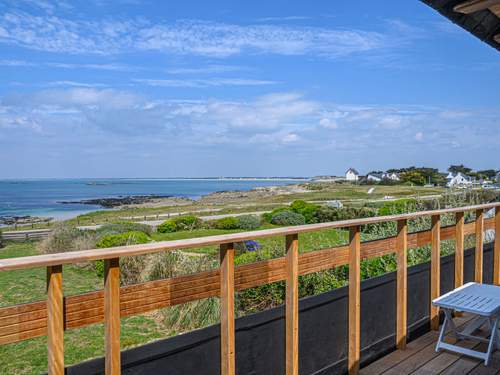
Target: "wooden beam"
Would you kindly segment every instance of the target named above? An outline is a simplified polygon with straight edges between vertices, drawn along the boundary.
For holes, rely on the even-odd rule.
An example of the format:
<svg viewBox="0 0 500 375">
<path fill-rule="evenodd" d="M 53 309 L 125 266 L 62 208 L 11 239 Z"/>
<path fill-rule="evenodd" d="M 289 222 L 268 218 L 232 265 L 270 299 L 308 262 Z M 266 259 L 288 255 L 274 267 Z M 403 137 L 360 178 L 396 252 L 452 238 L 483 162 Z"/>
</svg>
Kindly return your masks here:
<svg viewBox="0 0 500 375">
<path fill-rule="evenodd" d="M 348 358 L 348 367 L 349 375 L 356 375 L 359 373 L 360 357 L 360 259 L 361 261 L 360 252 L 360 226 L 350 227 L 349 244 L 349 320 L 348 345 L 349 349 Z"/>
<path fill-rule="evenodd" d="M 455 236 L 456 241 L 455 252 L 455 289 L 463 285 L 464 265 L 464 212 L 456 213 Z"/>
<path fill-rule="evenodd" d="M 500 4 L 496 4 L 498 5 L 494 5 L 490 7 L 489 6 L 489 10 L 493 13 L 498 17 L 500 18 Z"/>
<path fill-rule="evenodd" d="M 234 275 L 234 258 L 235 252 L 233 244 L 226 244 L 220 245 L 220 309 L 221 331 L 221 375 L 235 375 L 235 344 L 234 289 L 235 280 Z"/>
<path fill-rule="evenodd" d="M 440 296 L 440 215 L 432 215 L 431 238 L 431 271 L 430 277 L 431 281 L 430 290 L 430 295 L 431 299 L 430 304 L 430 315 L 431 329 L 435 330 L 439 330 L 439 308 L 433 305 L 432 301 Z"/>
<path fill-rule="evenodd" d="M 495 208 L 495 230 L 494 249 L 493 282 L 496 285 L 500 285 L 500 208 Z"/>
<path fill-rule="evenodd" d="M 105 337 L 105 375 L 119 375 L 121 372 L 120 345 L 120 277 L 119 258 L 113 258 L 104 260 L 105 271 L 104 290 L 104 315 Z"/>
<path fill-rule="evenodd" d="M 475 249 L 475 282 L 479 283 L 483 283 L 483 257 L 484 235 L 484 210 L 476 210 L 475 233 L 476 244 Z"/>
<path fill-rule="evenodd" d="M 299 315 L 298 296 L 299 292 L 298 287 L 298 276 L 299 272 L 298 263 L 298 234 L 286 235 L 286 360 L 285 364 L 286 370 L 286 375 L 298 375 L 298 323 Z"/>
<path fill-rule="evenodd" d="M 47 267 L 47 335 L 48 357 L 48 375 L 64 375 L 64 322 L 62 276 L 62 266 L 51 266 Z"/>
<path fill-rule="evenodd" d="M 397 222 L 397 236 L 396 240 L 397 258 L 397 330 L 396 345 L 398 349 L 402 350 L 406 349 L 407 317 L 407 251 L 408 247 L 407 232 L 407 220 L 401 220 Z"/>
<path fill-rule="evenodd" d="M 493 6 L 500 4 L 500 0 L 468 0 L 457 5 L 452 9 L 456 12 L 465 14 L 469 14 L 480 11 L 485 10 Z"/>
</svg>

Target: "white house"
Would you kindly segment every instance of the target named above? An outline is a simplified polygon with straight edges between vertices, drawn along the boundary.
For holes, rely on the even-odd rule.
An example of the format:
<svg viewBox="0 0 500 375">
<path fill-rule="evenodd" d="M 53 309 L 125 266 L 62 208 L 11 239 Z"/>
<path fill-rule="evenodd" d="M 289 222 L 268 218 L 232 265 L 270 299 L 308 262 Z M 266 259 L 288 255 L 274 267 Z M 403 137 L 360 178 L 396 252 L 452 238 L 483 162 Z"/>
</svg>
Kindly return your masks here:
<svg viewBox="0 0 500 375">
<path fill-rule="evenodd" d="M 346 171 L 345 176 L 346 181 L 358 181 L 359 177 L 359 173 L 356 169 L 352 168 L 350 168 Z"/>
<path fill-rule="evenodd" d="M 393 181 L 400 181 L 400 178 L 398 174 L 394 172 L 390 173 L 385 172 L 382 176 L 383 179 L 387 179 Z"/>
<path fill-rule="evenodd" d="M 467 186 L 472 185 L 472 181 L 471 178 L 459 172 L 455 175 L 454 175 L 450 173 L 447 177 L 448 183 L 447 181 L 447 186 L 450 187 Z"/>
<path fill-rule="evenodd" d="M 374 182 L 380 182 L 384 179 L 383 174 L 377 173 L 371 173 L 366 176 L 367 181 Z"/>
</svg>

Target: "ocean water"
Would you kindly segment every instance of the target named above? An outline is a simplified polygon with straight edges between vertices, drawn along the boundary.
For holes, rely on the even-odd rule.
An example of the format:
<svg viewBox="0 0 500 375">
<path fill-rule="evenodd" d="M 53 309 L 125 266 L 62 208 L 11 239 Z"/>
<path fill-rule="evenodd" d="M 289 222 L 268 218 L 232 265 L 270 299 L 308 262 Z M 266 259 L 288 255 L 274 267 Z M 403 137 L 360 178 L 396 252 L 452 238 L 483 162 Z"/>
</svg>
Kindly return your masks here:
<svg viewBox="0 0 500 375">
<path fill-rule="evenodd" d="M 249 190 L 256 187 L 273 186 L 297 183 L 297 179 L 254 179 L 250 180 L 222 179 L 28 179 L 24 180 L 0 180 L 0 216 L 22 216 L 26 215 L 62 219 L 71 218 L 83 213 L 104 209 L 100 206 L 80 204 L 61 204 L 60 201 L 77 201 L 86 199 L 105 198 L 138 195 L 155 195 L 196 198 L 212 192 L 234 190 Z"/>
</svg>

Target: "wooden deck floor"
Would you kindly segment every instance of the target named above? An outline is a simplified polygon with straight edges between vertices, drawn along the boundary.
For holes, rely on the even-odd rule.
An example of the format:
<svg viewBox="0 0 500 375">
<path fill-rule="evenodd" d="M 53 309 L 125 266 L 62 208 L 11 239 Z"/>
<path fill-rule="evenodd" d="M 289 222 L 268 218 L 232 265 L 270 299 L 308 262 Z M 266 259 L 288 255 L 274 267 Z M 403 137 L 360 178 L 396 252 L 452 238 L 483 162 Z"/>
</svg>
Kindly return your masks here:
<svg viewBox="0 0 500 375">
<path fill-rule="evenodd" d="M 445 351 L 438 353 L 435 352 L 435 347 L 439 333 L 434 331 L 428 333 L 409 343 L 406 350 L 402 351 L 398 350 L 393 352 L 364 368 L 360 370 L 361 375 L 404 375 L 408 374 L 429 375 L 439 374 L 448 375 L 462 374 L 477 375 L 500 375 L 500 351 L 494 352 L 491 365 L 486 368 L 483 362 L 476 359 Z M 466 340 L 460 343 L 461 346 L 478 350 L 485 351 L 485 344 L 478 344 L 474 342 Z M 464 316 L 455 319 L 456 326 L 461 326 L 470 320 L 472 316 Z M 486 332 L 481 331 L 474 333 L 478 335 L 486 336 Z M 447 336 L 447 342 L 453 342 L 454 340 L 451 336 Z"/>
</svg>

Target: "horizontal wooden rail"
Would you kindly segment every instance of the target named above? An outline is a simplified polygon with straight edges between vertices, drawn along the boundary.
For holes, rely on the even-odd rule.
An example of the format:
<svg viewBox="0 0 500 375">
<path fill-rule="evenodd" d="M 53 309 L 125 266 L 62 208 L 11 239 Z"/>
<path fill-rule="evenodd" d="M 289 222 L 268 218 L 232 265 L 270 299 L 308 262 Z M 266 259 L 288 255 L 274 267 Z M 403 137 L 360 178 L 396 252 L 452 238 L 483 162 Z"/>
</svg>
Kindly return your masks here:
<svg viewBox="0 0 500 375">
<path fill-rule="evenodd" d="M 282 236 L 312 232 L 329 229 L 340 229 L 391 221 L 408 220 L 424 217 L 467 211 L 491 209 L 500 206 L 499 202 L 479 205 L 428 211 L 422 211 L 405 214 L 382 216 L 325 223 L 313 224 L 240 233 L 170 241 L 165 241 L 146 244 L 69 252 L 7 259 L 0 260 L 0 271 L 3 271 L 79 263 L 89 261 L 141 255 L 170 250 L 193 248 L 239 242 L 255 239 L 277 236 Z"/>
<path fill-rule="evenodd" d="M 120 316 L 129 316 L 205 298 L 218 296 L 220 292 L 219 285 L 219 269 L 127 286 L 120 287 Z M 46 301 L 42 301 L 8 307 L 0 308 L 0 344 L 12 343 L 30 338 L 46 335 L 47 324 Z M 104 321 L 104 295 L 102 291 L 64 297 L 64 320 L 66 329 L 76 328 Z M 240 291 L 249 288 L 285 280 L 285 257 L 242 265 L 235 268 L 235 290 Z M 348 264 L 349 256 L 349 245 L 335 247 L 299 254 L 299 275 L 322 271 Z M 361 259 L 377 257 L 396 252 L 397 248 L 397 236 L 361 243 Z M 407 234 L 407 245 L 409 249 L 431 244 L 430 230 Z M 455 238 L 455 225 L 441 228 L 441 240 L 450 240 Z M 464 224 L 463 235 L 471 235 L 475 233 L 475 223 Z M 495 229 L 495 220 L 491 218 L 484 221 L 484 229 Z"/>
</svg>

